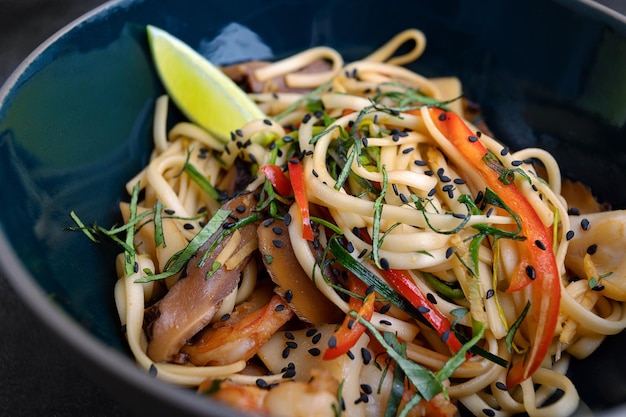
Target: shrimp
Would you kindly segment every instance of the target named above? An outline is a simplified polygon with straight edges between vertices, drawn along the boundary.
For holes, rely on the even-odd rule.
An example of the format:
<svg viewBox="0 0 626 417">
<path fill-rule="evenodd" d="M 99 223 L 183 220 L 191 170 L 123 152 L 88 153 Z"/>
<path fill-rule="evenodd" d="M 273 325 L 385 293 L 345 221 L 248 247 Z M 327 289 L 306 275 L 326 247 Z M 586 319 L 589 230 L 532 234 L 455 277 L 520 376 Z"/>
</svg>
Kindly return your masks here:
<svg viewBox="0 0 626 417">
<path fill-rule="evenodd" d="M 293 317 L 294 313 L 282 297 L 275 294 L 265 306 L 243 317 L 234 323 L 217 328 L 213 327 L 207 328 L 198 334 L 192 344 L 184 346 L 181 350 L 182 353 L 188 355 L 191 362 L 196 365 L 223 365 L 233 363 L 240 360 L 248 360 L 253 357 L 261 346 L 270 339 L 272 335 Z"/>
</svg>

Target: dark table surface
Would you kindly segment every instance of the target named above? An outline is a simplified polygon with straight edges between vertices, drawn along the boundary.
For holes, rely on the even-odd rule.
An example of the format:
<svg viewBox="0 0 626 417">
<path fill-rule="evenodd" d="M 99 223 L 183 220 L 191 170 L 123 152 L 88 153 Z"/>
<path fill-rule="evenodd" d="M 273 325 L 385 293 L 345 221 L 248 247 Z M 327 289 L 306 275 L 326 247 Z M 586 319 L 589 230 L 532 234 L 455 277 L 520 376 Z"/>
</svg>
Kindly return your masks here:
<svg viewBox="0 0 626 417">
<path fill-rule="evenodd" d="M 68 352 L 23 304 L 0 272 L 0 327 L 3 333 L 0 337 L 0 415 L 4 417 L 34 416 L 38 415 L 60 417 L 88 416 L 125 417 L 130 415 L 93 381 L 85 376 L 75 363 L 68 359 Z M 27 55 L 49 36 L 86 12 L 105 2 L 102 0 L 0 0 L 0 85 Z M 602 0 L 601 2 L 626 14 L 626 0 Z"/>
</svg>

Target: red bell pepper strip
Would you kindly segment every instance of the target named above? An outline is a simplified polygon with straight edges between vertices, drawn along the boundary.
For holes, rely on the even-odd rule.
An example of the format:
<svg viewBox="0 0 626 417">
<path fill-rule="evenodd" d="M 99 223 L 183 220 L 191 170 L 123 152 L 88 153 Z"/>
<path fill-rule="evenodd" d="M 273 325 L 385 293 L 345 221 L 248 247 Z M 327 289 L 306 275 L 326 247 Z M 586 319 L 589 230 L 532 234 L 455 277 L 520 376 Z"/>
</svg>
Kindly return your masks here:
<svg viewBox="0 0 626 417">
<path fill-rule="evenodd" d="M 358 320 L 347 314 L 340 328 L 333 333 L 334 341 L 324 352 L 323 359 L 328 360 L 334 359 L 348 352 L 356 343 L 366 329 Z M 362 302 L 360 298 L 354 297 L 350 297 L 349 305 L 351 310 L 357 311 L 358 316 L 370 321 L 374 311 L 374 302 L 375 300 L 374 293 L 369 293 Z M 363 282 L 350 274 L 348 274 L 348 282 L 350 291 L 361 296 L 365 296 L 367 288 Z"/>
<path fill-rule="evenodd" d="M 392 287 L 400 294 L 406 298 L 427 320 L 442 337 L 444 341 L 450 348 L 455 353 L 461 349 L 462 344 L 451 330 L 451 323 L 427 298 L 416 285 L 410 273 L 406 270 L 386 269 L 388 270 L 381 270 L 382 275 L 389 284 Z"/>
<path fill-rule="evenodd" d="M 560 277 L 552 245 L 551 235 L 548 228 L 544 225 L 533 207 L 516 186 L 514 182 L 507 184 L 501 181 L 498 173 L 486 165 L 483 158 L 488 152 L 486 148 L 458 115 L 432 107 L 429 112 L 435 126 L 460 152 L 473 169 L 480 174 L 489 188 L 494 191 L 511 210 L 519 216 L 521 229 L 519 233 L 527 239 L 519 242 L 521 252 L 520 261 L 508 291 L 516 291 L 529 285 L 530 308 L 525 320 L 530 332 L 530 348 L 523 359 L 517 361 L 507 373 L 507 386 L 512 387 L 522 382 L 534 373 L 541 364 L 553 339 L 560 309 Z"/>
<path fill-rule="evenodd" d="M 291 184 L 293 190 L 296 203 L 299 208 L 302 221 L 302 234 L 304 239 L 311 241 L 314 239 L 312 227 L 310 221 L 309 207 L 304 178 L 304 174 L 301 162 L 295 158 L 288 161 L 288 168 Z"/>
<path fill-rule="evenodd" d="M 263 165 L 259 170 L 264 174 L 267 179 L 272 185 L 278 194 L 284 197 L 291 195 L 292 191 L 292 187 L 289 179 L 282 170 L 280 166 L 276 165 Z"/>
</svg>

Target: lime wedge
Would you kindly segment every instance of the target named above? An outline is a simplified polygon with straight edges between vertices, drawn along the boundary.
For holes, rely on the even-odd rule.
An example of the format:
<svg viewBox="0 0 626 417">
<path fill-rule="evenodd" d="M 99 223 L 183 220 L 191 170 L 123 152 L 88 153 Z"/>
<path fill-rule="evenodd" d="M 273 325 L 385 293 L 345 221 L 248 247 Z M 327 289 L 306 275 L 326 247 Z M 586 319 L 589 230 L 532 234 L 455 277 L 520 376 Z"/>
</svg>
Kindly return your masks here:
<svg viewBox="0 0 626 417">
<path fill-rule="evenodd" d="M 265 115 L 243 90 L 214 65 L 184 42 L 165 31 L 148 24 L 147 29 L 148 39 L 153 59 L 160 78 L 167 92 L 173 101 L 189 120 L 199 125 L 215 135 L 222 141 L 228 141 L 232 132 L 252 120 L 265 118 Z"/>
</svg>

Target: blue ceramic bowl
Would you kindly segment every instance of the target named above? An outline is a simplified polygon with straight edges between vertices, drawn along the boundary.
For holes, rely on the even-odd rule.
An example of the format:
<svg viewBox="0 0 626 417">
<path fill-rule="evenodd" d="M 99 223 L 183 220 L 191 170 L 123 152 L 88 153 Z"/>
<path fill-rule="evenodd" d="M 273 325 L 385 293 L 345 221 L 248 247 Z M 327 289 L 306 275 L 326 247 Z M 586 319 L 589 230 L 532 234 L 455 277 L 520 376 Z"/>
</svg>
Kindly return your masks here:
<svg viewBox="0 0 626 417">
<path fill-rule="evenodd" d="M 54 36 L 31 55 L 0 90 L 0 254 L 3 269 L 20 296 L 76 353 L 83 366 L 128 406 L 143 415 L 234 415 L 229 409 L 148 377 L 129 357 L 113 305 L 115 247 L 91 244 L 80 234 L 62 230 L 70 224 L 70 209 L 105 226 L 118 222 L 117 203 L 124 194 L 123 185 L 147 160 L 150 149 L 153 102 L 164 91 L 151 65 L 144 28 L 147 23 L 159 26 L 209 54 L 218 64 L 253 58 L 279 57 L 322 43 L 339 49 L 349 60 L 361 57 L 403 28 L 416 27 L 424 30 L 429 42 L 425 55 L 412 68 L 427 76 L 456 74 L 462 80 L 468 96 L 482 104 L 486 120 L 497 137 L 514 147 L 539 146 L 554 152 L 566 175 L 590 184 L 600 199 L 626 208 L 626 190 L 613 187 L 626 176 L 626 23 L 621 17 L 582 1 L 528 1 L 473 0 L 415 1 L 392 7 L 368 0 L 282 0 L 223 2 L 188 0 L 129 0 L 110 2 Z M 624 413 L 626 400 L 626 363 L 617 359 L 625 340 L 623 333 L 609 340 L 587 363 L 575 363 L 571 373 L 590 409 Z M 226 27 L 240 28 L 217 47 L 208 43 Z M 236 45 L 248 31 L 258 34 L 243 47 Z"/>
</svg>

